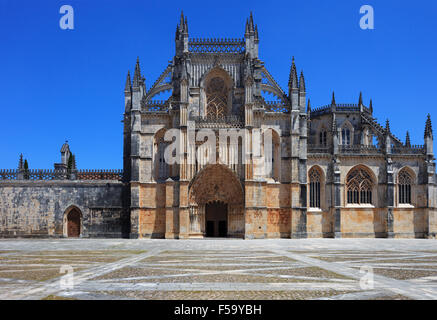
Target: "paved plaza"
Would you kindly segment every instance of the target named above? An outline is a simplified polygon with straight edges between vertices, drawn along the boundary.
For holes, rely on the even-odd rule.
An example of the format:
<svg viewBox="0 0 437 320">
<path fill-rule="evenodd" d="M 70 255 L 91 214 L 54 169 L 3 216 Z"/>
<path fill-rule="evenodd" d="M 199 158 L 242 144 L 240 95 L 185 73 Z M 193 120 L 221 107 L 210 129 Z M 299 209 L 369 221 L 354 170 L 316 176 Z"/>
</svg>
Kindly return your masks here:
<svg viewBox="0 0 437 320">
<path fill-rule="evenodd" d="M 248 240 L 226 239 L 179 240 L 76 239 L 15 240 L 0 240 L 0 299 L 270 299 L 437 299 L 437 240 L 409 239 L 306 239 Z"/>
</svg>

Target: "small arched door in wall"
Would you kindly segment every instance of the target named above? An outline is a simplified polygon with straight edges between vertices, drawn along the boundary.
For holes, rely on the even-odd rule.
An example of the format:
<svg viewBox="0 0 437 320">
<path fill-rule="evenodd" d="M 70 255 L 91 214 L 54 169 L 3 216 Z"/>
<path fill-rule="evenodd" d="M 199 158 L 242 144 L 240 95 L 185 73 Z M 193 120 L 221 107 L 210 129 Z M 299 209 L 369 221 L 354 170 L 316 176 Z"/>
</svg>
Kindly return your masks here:
<svg viewBox="0 0 437 320">
<path fill-rule="evenodd" d="M 68 213 L 67 218 L 67 236 L 70 237 L 78 237 L 80 236 L 81 218 L 81 214 L 79 210 L 75 208 L 74 208 Z"/>
</svg>

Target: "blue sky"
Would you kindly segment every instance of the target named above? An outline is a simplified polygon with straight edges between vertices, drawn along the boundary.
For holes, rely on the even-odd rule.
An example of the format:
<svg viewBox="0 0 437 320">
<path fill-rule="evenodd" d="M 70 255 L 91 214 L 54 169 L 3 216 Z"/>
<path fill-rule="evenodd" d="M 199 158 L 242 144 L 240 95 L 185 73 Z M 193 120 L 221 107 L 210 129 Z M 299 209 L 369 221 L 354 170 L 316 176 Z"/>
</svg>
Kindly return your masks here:
<svg viewBox="0 0 437 320">
<path fill-rule="evenodd" d="M 295 55 L 297 68 L 304 70 L 308 95 L 314 107 L 330 103 L 332 90 L 335 90 L 337 103 L 357 103 L 360 90 L 366 103 L 373 98 L 374 115 L 382 125 L 389 117 L 393 133 L 404 141 L 406 130 L 409 130 L 413 144 L 423 144 L 423 133 L 427 112 L 437 124 L 436 102 L 437 46 L 437 2 L 428 0 L 404 1 L 397 0 L 371 1 L 342 0 L 270 1 L 126 1 L 102 0 L 29 1 L 0 0 L 0 109 L 0 168 L 16 168 L 20 152 L 28 159 L 30 168 L 52 168 L 54 162 L 60 162 L 60 147 L 68 139 L 79 168 L 122 168 L 122 116 L 124 108 L 124 86 L 127 69 L 133 72 L 136 56 L 140 56 L 141 68 L 149 88 L 174 55 L 174 33 L 182 9 L 188 17 L 190 37 L 243 37 L 245 20 L 252 10 L 260 34 L 260 58 L 277 81 L 286 91 L 291 59 Z M 59 26 L 59 8 L 66 3 L 75 9 L 75 30 L 62 30 Z M 375 11 L 375 30 L 360 30 L 360 6 L 371 4 Z"/>
</svg>

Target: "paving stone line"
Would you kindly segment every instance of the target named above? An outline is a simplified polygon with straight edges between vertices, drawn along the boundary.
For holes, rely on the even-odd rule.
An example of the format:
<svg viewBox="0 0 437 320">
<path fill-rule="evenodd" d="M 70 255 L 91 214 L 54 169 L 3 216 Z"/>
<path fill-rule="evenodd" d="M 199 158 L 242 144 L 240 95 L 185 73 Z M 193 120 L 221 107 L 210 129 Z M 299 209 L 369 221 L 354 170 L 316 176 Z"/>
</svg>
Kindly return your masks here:
<svg viewBox="0 0 437 320">
<path fill-rule="evenodd" d="M 74 273 L 74 283 L 75 287 L 88 280 L 125 267 L 149 257 L 159 254 L 162 251 L 158 249 L 154 249 L 142 254 L 136 254 L 130 257 L 122 259 L 121 260 L 109 263 L 102 263 L 101 265 Z M 4 293 L 0 295 L 0 300 L 7 299 L 40 299 L 53 294 L 64 291 L 64 290 L 60 288 L 60 283 L 61 277 L 63 276 L 43 282 L 41 285 L 32 285 L 26 288 L 27 290 L 20 289 Z"/>
<path fill-rule="evenodd" d="M 398 280 L 379 275 L 374 274 L 374 285 L 380 289 L 388 290 L 396 294 L 400 294 L 418 300 L 437 299 L 437 290 L 430 288 L 426 289 L 402 280 Z M 289 257 L 296 260 L 333 272 L 359 280 L 363 275 L 357 270 L 347 266 L 312 258 L 299 254 L 293 253 L 283 250 L 272 250 L 272 252 Z"/>
</svg>

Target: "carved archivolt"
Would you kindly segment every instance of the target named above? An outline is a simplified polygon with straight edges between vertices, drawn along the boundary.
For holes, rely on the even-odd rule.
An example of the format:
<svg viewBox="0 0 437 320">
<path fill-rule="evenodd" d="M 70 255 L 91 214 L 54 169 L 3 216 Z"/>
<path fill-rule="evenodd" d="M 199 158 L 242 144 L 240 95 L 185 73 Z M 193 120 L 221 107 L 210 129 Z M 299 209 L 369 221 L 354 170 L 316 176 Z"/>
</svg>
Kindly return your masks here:
<svg viewBox="0 0 437 320">
<path fill-rule="evenodd" d="M 212 201 L 221 201 L 228 204 L 243 204 L 243 192 L 241 184 L 233 172 L 223 165 L 216 164 L 214 165 L 210 165 L 204 168 L 194 179 L 190 188 L 189 195 L 189 200 L 191 205 L 202 205 Z"/>
</svg>

